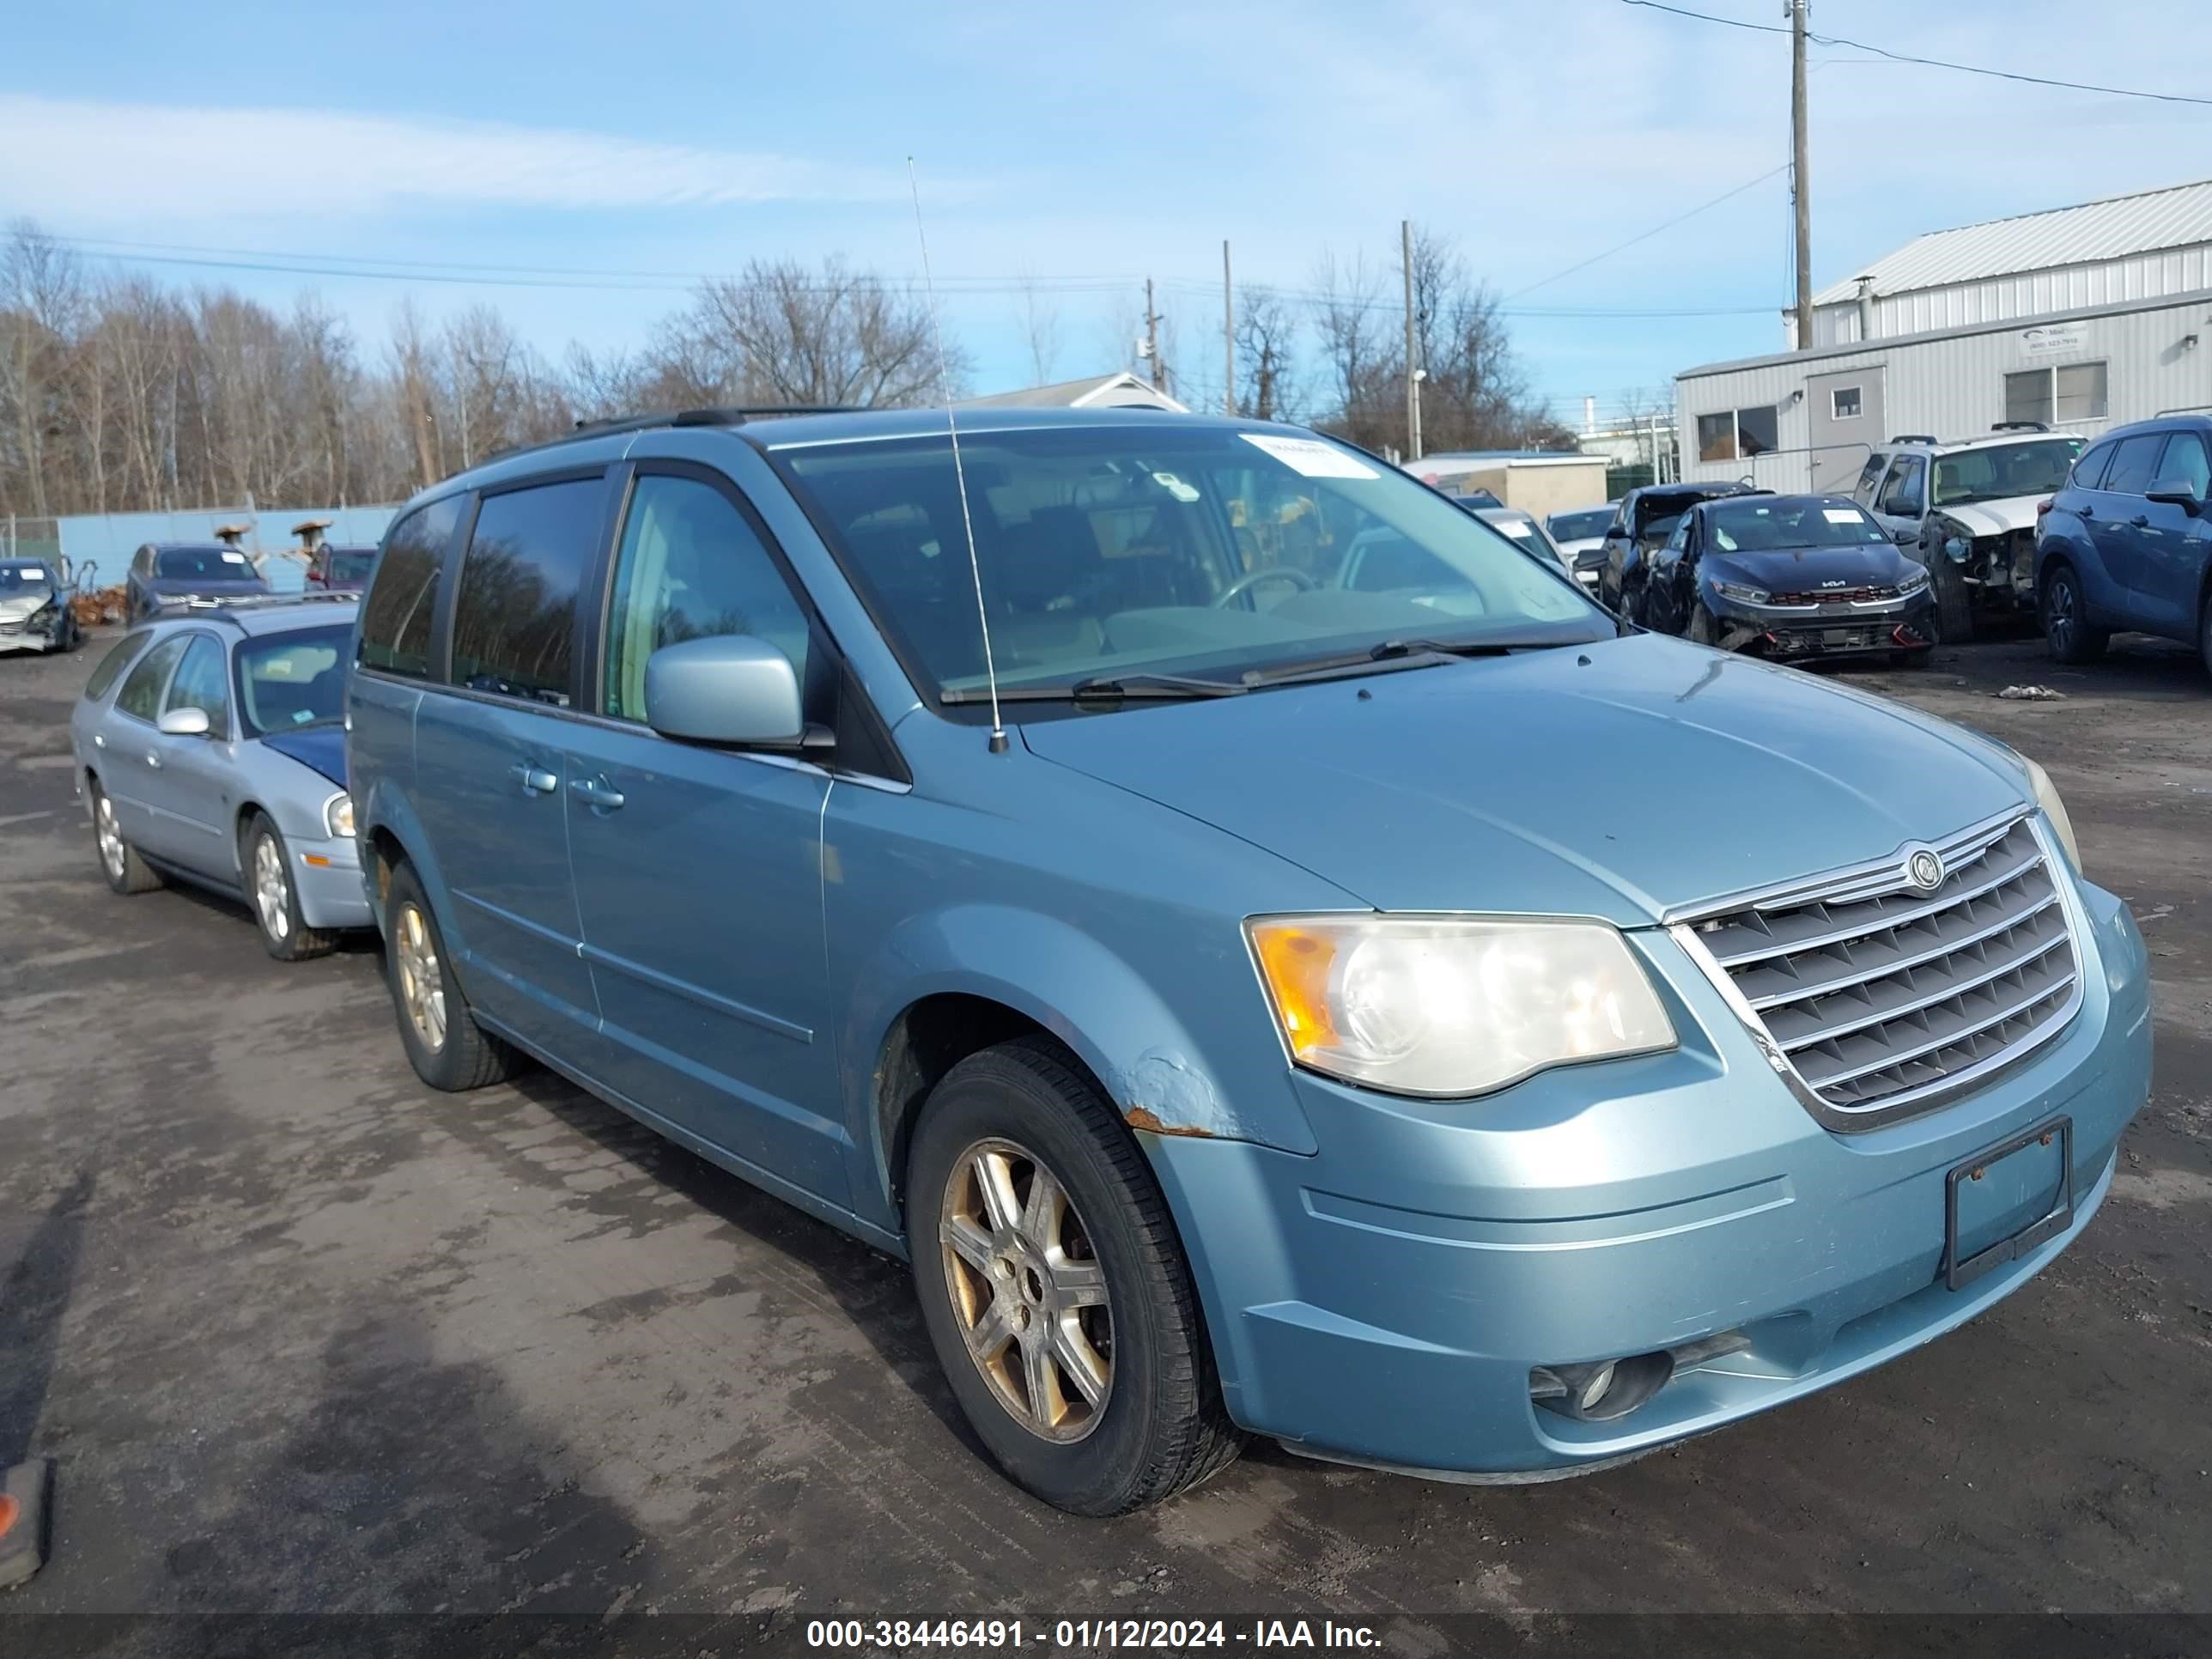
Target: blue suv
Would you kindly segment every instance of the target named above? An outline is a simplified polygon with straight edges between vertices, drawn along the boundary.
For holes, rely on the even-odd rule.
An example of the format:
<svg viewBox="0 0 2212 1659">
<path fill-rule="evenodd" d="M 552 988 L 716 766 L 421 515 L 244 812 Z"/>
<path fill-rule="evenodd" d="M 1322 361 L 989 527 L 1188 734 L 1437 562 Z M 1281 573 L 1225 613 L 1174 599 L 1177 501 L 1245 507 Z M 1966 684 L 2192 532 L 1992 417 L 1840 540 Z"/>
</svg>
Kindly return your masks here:
<svg viewBox="0 0 2212 1659">
<path fill-rule="evenodd" d="M 2184 414 L 2117 428 L 2084 452 L 2041 515 L 2034 550 L 2040 617 L 2052 658 L 2077 665 L 2101 656 L 2113 631 L 2139 631 L 2193 643 L 2212 672 L 2212 416 Z"/>
<path fill-rule="evenodd" d="M 1624 628 L 1565 574 L 1397 469 L 1310 432 L 1152 410 L 987 410 L 965 416 L 954 446 L 945 414 L 685 415 L 610 425 L 483 465 L 428 491 L 394 521 L 362 609 L 350 695 L 349 781 L 403 1045 L 428 1084 L 460 1091 L 538 1060 L 722 1167 L 910 1264 L 929 1338 L 980 1441 L 1015 1480 L 1073 1512 L 1120 1513 L 1205 1478 L 1256 1432 L 1324 1460 L 1520 1482 L 1603 1466 L 1794 1399 L 1909 1351 L 2019 1287 L 2088 1224 L 2150 1075 L 2145 948 L 2121 901 L 2085 880 L 2063 807 L 2039 766 L 1985 738 L 1786 669 Z"/>
</svg>

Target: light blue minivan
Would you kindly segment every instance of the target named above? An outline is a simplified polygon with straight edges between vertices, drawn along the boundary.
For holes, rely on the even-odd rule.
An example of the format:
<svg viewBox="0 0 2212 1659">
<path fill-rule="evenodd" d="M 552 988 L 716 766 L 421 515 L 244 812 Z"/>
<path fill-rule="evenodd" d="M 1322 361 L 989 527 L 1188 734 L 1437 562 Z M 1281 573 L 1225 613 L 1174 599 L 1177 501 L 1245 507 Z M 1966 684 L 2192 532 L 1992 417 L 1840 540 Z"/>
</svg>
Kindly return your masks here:
<svg viewBox="0 0 2212 1659">
<path fill-rule="evenodd" d="M 1565 574 L 1395 468 L 1307 431 L 1153 410 L 987 410 L 963 417 L 955 449 L 944 411 L 756 416 L 714 410 L 604 425 L 443 483 L 398 516 L 363 608 L 350 692 L 349 780 L 404 1045 L 425 1081 L 465 1090 L 534 1058 L 746 1180 L 911 1263 L 926 1323 L 959 1405 L 1009 1475 L 1058 1506 L 1100 1516 L 1158 1500 L 1225 1464 L 1249 1433 L 1319 1458 L 1465 1479 L 1531 1481 L 1613 1463 L 1834 1383 L 1924 1342 L 2020 1286 L 2087 1224 L 2150 1075 L 2146 951 L 2122 901 L 2087 882 L 2060 800 L 2036 764 L 1989 740 L 1832 683 L 1620 626 Z"/>
</svg>

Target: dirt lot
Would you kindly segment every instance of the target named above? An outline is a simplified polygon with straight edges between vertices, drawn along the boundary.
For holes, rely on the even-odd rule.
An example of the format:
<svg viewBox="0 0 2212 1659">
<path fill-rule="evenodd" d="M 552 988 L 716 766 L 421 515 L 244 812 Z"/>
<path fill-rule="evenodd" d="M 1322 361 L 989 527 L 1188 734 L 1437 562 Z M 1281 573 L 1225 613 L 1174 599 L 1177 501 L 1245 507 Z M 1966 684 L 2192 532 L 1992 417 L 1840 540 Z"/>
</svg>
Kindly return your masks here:
<svg viewBox="0 0 2212 1659">
<path fill-rule="evenodd" d="M 58 1460 L 55 1559 L 0 1608 L 0 1651 L 14 1620 L 50 1613 L 567 1614 L 567 1620 L 282 1626 L 305 1650 L 353 1630 L 384 1650 L 499 1630 L 544 1646 L 617 1629 L 626 1649 L 798 1648 L 811 1618 L 1113 1617 L 1140 1612 L 1351 1619 L 1415 1655 L 1626 1611 L 1815 1615 L 1846 1611 L 2212 1614 L 2212 688 L 2185 652 L 2141 644 L 2093 671 L 2053 672 L 2033 640 L 1943 651 L 1930 670 L 1852 678 L 2002 737 L 2045 762 L 2068 798 L 2092 874 L 2131 902 L 2155 954 L 2156 1093 L 2130 1134 L 2110 1202 L 2077 1249 L 1993 1314 L 1890 1368 L 1729 1431 L 1608 1474 L 1530 1489 L 1449 1486 L 1318 1466 L 1265 1448 L 1183 1501 L 1113 1524 L 1071 1521 L 1025 1499 L 978 1459 L 939 1379 L 901 1267 L 766 1198 L 545 1076 L 461 1099 L 422 1090 L 398 1047 L 373 943 L 300 967 L 269 961 L 242 909 L 174 890 L 126 901 L 102 886 L 66 759 L 65 717 L 102 644 L 65 659 L 0 659 L 0 1462 L 35 1451 Z M 16 1626 L 80 1650 L 235 1650 L 214 1625 L 171 1618 Z M 2066 702 L 2005 702 L 1991 692 L 2020 679 L 2056 685 Z M 693 1618 L 600 1625 L 649 1611 Z"/>
</svg>

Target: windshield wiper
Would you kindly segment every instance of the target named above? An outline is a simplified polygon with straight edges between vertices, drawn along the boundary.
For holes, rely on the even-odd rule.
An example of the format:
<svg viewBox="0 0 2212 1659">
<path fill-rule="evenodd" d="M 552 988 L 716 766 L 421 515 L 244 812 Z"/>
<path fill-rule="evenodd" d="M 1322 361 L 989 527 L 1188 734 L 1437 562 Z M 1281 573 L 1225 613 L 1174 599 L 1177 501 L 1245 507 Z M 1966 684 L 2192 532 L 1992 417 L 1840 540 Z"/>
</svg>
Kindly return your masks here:
<svg viewBox="0 0 2212 1659">
<path fill-rule="evenodd" d="M 1113 702 L 1129 700 L 1179 700 L 1242 695 L 1249 689 L 1248 684 L 1160 673 L 1139 672 L 1082 680 L 1071 685 L 1024 685 L 1000 689 L 999 701 Z M 988 703 L 991 696 L 988 688 L 949 689 L 939 693 L 940 704 Z"/>
<path fill-rule="evenodd" d="M 1386 640 L 1361 653 L 1312 660 L 1270 670 L 1249 672 L 1243 678 L 1247 685 L 1260 687 L 1352 676 L 1379 668 L 1433 666 L 1449 660 L 1476 657 L 1501 656 L 1519 651 L 1544 649 L 1587 641 L 1523 638 L 1462 640 L 1407 638 Z"/>
</svg>

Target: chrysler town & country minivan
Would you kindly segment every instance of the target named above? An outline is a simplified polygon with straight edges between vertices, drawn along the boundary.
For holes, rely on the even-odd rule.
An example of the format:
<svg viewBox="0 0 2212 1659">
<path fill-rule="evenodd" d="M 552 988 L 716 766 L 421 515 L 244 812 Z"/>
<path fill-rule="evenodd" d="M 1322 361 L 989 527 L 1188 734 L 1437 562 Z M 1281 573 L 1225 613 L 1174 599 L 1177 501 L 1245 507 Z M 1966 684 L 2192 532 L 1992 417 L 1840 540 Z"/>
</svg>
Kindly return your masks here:
<svg viewBox="0 0 2212 1659">
<path fill-rule="evenodd" d="M 910 1263 L 927 1328 L 961 1408 L 1010 1476 L 1071 1511 L 1107 1515 L 1161 1498 L 1227 1463 L 1249 1433 L 1325 1460 L 1518 1481 L 1602 1467 L 1843 1381 L 1971 1318 L 2051 1261 L 2099 1207 L 2151 1063 L 2144 946 L 2121 900 L 2087 881 L 2062 803 L 2033 762 L 1968 732 L 1793 671 L 1636 631 L 1585 599 L 1571 577 L 1392 466 L 1295 428 L 1145 410 L 988 410 L 963 416 L 955 451 L 944 411 L 750 417 L 722 410 L 615 423 L 491 462 L 428 490 L 395 520 L 363 608 L 350 692 L 350 787 L 404 1048 L 426 1082 L 465 1090 L 533 1058 L 746 1180 Z"/>
</svg>

